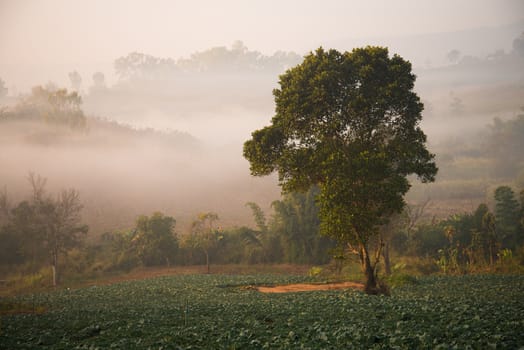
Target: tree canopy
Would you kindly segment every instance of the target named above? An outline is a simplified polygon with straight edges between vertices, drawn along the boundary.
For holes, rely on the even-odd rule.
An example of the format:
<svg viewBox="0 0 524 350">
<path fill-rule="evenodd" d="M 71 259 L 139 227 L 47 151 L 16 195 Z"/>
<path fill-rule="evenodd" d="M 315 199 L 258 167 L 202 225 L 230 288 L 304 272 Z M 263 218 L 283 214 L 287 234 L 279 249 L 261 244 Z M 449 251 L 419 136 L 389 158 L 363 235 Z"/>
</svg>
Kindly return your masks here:
<svg viewBox="0 0 524 350">
<path fill-rule="evenodd" d="M 508 186 L 499 186 L 495 191 L 494 195 L 496 203 L 495 207 L 496 217 L 496 226 L 504 248 L 515 246 L 517 242 L 520 243 L 521 239 L 519 236 L 520 206 L 516 198 L 513 190 Z"/>
<path fill-rule="evenodd" d="M 403 197 L 410 187 L 407 176 L 414 173 L 424 182 L 433 181 L 437 171 L 434 156 L 425 148 L 426 136 L 419 126 L 423 105 L 413 89 L 415 78 L 409 62 L 397 55 L 389 56 L 387 48 L 377 47 L 366 47 L 343 53 L 333 50 L 319 49 L 305 57 L 303 62 L 280 76 L 279 88 L 274 90 L 276 113 L 270 125 L 252 133 L 252 138 L 244 143 L 244 155 L 249 161 L 252 175 L 261 176 L 277 171 L 283 191 L 305 190 L 316 184 L 321 189 L 318 198 L 320 209 L 321 233 L 333 237 L 341 244 L 348 245 L 359 255 L 371 289 L 375 288 L 376 266 L 369 262 L 369 247 L 372 238 L 377 236 L 379 226 L 393 213 L 401 211 L 405 203 Z"/>
<path fill-rule="evenodd" d="M 178 242 L 174 228 L 177 222 L 173 217 L 164 215 L 160 212 L 154 212 L 150 217 L 143 215 L 137 218 L 133 241 L 139 257 L 144 265 L 149 266 L 160 265 L 165 262 L 168 267 L 178 247 Z"/>
</svg>

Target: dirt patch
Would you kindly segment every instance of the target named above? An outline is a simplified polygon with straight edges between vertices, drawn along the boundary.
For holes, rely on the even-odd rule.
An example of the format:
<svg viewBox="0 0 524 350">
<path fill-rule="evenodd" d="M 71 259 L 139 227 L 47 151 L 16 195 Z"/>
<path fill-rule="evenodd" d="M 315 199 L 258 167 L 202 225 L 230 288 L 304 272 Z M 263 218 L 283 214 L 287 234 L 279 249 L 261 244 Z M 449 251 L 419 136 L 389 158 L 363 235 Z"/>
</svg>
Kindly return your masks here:
<svg viewBox="0 0 524 350">
<path fill-rule="evenodd" d="M 352 282 L 343 282 L 341 283 L 315 284 L 308 284 L 304 283 L 296 284 L 285 285 L 270 287 L 257 287 L 258 291 L 265 293 L 282 293 L 297 292 L 314 291 L 329 290 L 352 289 L 364 290 L 364 285 L 360 283 Z"/>
</svg>

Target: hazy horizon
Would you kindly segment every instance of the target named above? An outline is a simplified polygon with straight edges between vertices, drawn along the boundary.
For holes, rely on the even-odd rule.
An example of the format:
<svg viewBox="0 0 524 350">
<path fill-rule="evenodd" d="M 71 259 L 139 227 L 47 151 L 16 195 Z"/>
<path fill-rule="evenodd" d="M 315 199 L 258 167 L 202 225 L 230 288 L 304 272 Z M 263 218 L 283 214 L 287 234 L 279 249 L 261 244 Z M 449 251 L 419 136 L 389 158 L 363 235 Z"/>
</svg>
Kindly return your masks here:
<svg viewBox="0 0 524 350">
<path fill-rule="evenodd" d="M 422 53 L 410 50 L 410 42 L 420 37 L 433 37 L 440 34 L 506 28 L 524 23 L 524 3 L 517 0 L 494 1 L 484 0 L 425 2 L 409 0 L 391 2 L 382 0 L 363 3 L 356 1 L 324 1 L 321 6 L 312 1 L 248 1 L 231 0 L 218 2 L 208 1 L 154 1 L 150 2 L 130 1 L 76 1 L 56 0 L 40 2 L 1 0 L 0 8 L 0 77 L 5 80 L 12 93 L 24 93 L 32 86 L 52 81 L 62 84 L 68 80 L 64 72 L 75 70 L 86 76 L 102 70 L 112 83 L 114 79 L 112 64 L 114 60 L 131 52 L 138 51 L 158 57 L 187 58 L 196 52 L 219 46 L 228 46 L 237 40 L 243 41 L 247 47 L 269 55 L 279 50 L 296 52 L 302 55 L 321 46 L 343 50 L 367 44 L 386 45 L 419 67 L 427 63 Z M 484 55 L 494 40 L 483 34 L 478 40 L 461 40 L 471 48 L 463 54 Z M 509 49 L 512 41 L 508 40 L 491 49 Z M 439 57 L 433 57 L 434 64 L 443 64 L 446 51 Z M 455 49 L 451 41 L 448 50 Z"/>
</svg>

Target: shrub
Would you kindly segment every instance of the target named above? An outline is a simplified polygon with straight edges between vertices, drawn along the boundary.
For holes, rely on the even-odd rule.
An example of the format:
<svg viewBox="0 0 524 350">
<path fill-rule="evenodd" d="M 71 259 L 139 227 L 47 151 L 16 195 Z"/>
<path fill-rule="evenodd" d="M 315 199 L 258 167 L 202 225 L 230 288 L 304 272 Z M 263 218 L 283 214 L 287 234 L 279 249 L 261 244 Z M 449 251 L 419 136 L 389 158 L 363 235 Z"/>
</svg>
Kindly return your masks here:
<svg viewBox="0 0 524 350">
<path fill-rule="evenodd" d="M 418 280 L 415 276 L 405 273 L 398 273 L 398 272 L 392 274 L 386 278 L 386 280 L 390 287 L 394 288 L 406 285 L 411 285 L 418 284 Z"/>
</svg>

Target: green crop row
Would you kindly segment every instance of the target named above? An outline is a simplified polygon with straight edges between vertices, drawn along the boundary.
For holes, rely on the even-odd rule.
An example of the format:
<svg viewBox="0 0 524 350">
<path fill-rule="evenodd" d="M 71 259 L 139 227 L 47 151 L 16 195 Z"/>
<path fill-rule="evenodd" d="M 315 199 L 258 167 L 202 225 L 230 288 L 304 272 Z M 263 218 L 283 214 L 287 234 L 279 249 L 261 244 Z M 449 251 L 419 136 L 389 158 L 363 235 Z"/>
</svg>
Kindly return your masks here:
<svg viewBox="0 0 524 350">
<path fill-rule="evenodd" d="M 393 290 L 392 297 L 369 296 L 357 291 L 323 291 L 277 294 L 264 294 L 249 286 L 287 283 L 303 281 L 305 277 L 264 276 L 186 275 L 160 278 L 6 299 L 0 301 L 5 305 L 24 305 L 23 312 L 5 313 L 1 316 L 0 341 L 1 349 L 186 349 L 463 349 L 517 349 L 524 345 L 524 276 L 455 276 L 421 278 L 416 284 L 407 284 Z M 46 312 L 30 312 L 31 305 Z"/>
</svg>

